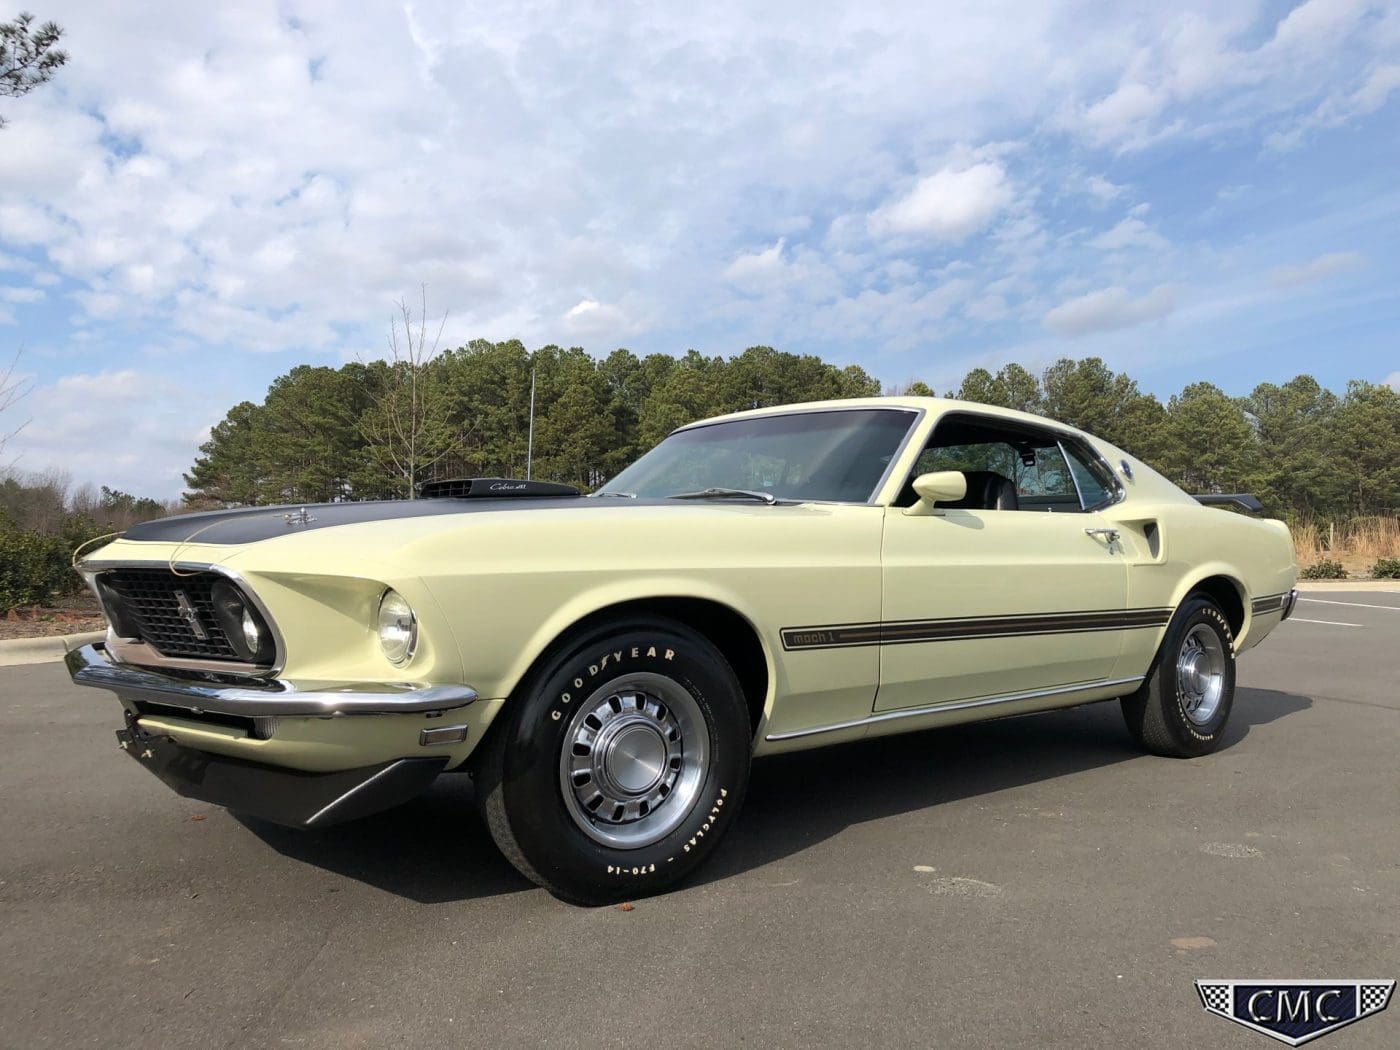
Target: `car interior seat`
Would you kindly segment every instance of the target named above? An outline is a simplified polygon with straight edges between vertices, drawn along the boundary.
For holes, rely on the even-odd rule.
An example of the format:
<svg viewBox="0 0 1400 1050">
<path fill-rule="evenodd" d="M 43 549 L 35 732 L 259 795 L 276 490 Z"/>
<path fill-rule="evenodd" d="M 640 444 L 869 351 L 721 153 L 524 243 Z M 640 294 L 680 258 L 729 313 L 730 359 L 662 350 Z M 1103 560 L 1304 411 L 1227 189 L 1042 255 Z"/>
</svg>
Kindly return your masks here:
<svg viewBox="0 0 1400 1050">
<path fill-rule="evenodd" d="M 939 501 L 937 505 L 940 509 L 1020 510 L 1019 502 L 1014 482 L 994 471 L 963 471 L 967 484 L 967 492 L 961 500 L 947 502 Z M 911 506 L 919 500 L 911 478 L 905 485 L 894 506 L 902 507 Z"/>
<path fill-rule="evenodd" d="M 1003 475 L 992 471 L 964 471 L 967 484 L 967 492 L 963 499 L 937 504 L 941 507 L 948 509 L 1002 510 L 1020 510 L 1015 484 Z"/>
<path fill-rule="evenodd" d="M 937 504 L 949 510 L 986 511 L 1021 511 L 1021 501 L 1016 500 L 1016 487 L 1012 480 L 992 470 L 963 470 L 963 475 L 967 480 L 967 494 L 960 499 Z"/>
</svg>

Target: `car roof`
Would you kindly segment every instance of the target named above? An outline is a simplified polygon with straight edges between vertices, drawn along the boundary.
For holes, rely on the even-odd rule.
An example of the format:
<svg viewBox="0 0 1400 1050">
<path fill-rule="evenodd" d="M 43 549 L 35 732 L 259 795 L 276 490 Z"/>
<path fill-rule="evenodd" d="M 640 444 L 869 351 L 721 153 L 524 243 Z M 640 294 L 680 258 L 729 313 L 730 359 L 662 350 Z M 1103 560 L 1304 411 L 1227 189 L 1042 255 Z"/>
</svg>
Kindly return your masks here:
<svg viewBox="0 0 1400 1050">
<path fill-rule="evenodd" d="M 703 419 L 676 428 L 677 432 L 725 421 L 789 413 L 834 410 L 877 409 L 895 409 L 923 411 L 933 415 L 940 415 L 953 411 L 965 411 L 1012 420 L 1078 434 L 1084 434 L 1079 429 L 1047 417 L 986 404 L 947 398 L 907 396 L 882 396 L 797 403 L 746 410 Z"/>
<path fill-rule="evenodd" d="M 953 412 L 967 412 L 1031 425 L 1084 439 L 1110 464 L 1131 463 L 1134 472 L 1133 487 L 1134 498 L 1173 502 L 1194 502 L 1193 498 L 1140 459 L 1100 437 L 1052 418 L 987 404 L 950 398 L 903 396 L 883 396 L 807 402 L 759 408 L 702 419 L 676 429 L 675 433 L 729 420 L 814 411 L 865 409 L 920 411 L 934 417 Z"/>
</svg>

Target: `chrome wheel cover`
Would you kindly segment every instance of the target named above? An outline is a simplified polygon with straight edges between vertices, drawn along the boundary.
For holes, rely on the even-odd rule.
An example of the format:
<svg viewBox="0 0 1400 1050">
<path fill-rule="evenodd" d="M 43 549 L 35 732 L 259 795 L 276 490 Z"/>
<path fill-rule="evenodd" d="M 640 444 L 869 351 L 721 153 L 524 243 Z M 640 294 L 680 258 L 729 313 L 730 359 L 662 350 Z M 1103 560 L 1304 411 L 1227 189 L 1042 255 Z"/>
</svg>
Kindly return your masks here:
<svg viewBox="0 0 1400 1050">
<path fill-rule="evenodd" d="M 1185 715 L 1195 725 L 1205 725 L 1216 715 L 1224 692 L 1224 675 L 1226 658 L 1223 646 L 1217 633 L 1206 624 L 1198 623 L 1188 631 L 1179 649 L 1176 661 L 1177 688 Z"/>
<path fill-rule="evenodd" d="M 597 842 L 614 848 L 635 849 L 654 844 L 675 829 L 695 807 L 709 766 L 709 733 L 703 714 L 688 690 L 663 675 L 639 673 L 612 679 L 582 701 L 566 726 L 560 756 L 560 787 L 567 810 L 580 829 Z"/>
</svg>

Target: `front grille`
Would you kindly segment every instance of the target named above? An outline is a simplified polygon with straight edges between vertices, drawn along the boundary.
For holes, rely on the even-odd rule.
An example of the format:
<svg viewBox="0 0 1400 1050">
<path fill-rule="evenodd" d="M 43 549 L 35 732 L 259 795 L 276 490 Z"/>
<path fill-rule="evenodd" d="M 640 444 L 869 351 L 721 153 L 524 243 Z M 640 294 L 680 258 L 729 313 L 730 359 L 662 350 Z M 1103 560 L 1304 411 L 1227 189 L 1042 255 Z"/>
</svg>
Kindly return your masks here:
<svg viewBox="0 0 1400 1050">
<path fill-rule="evenodd" d="M 217 660 L 241 661 L 241 657 L 229 643 L 214 614 L 210 589 L 223 577 L 211 572 L 178 573 L 162 568 L 120 568 L 103 573 L 100 580 L 119 597 L 140 638 L 162 655 L 170 657 L 196 657 Z M 182 609 L 179 597 L 183 594 L 204 634 L 201 640 Z"/>
</svg>

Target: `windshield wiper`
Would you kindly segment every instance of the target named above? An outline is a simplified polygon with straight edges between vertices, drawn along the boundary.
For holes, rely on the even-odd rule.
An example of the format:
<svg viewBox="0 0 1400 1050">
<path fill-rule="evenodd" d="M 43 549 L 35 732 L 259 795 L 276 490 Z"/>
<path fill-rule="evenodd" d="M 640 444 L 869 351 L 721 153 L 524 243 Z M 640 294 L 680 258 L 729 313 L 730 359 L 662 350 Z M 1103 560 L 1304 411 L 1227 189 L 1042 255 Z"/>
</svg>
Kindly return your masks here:
<svg viewBox="0 0 1400 1050">
<path fill-rule="evenodd" d="M 698 491 L 672 494 L 666 498 L 677 499 L 699 500 L 710 499 L 748 499 L 771 505 L 777 503 L 777 498 L 770 493 L 758 491 L 721 487 L 711 487 Z"/>
<path fill-rule="evenodd" d="M 598 491 L 591 494 L 592 498 L 621 498 L 636 499 L 637 495 L 635 493 L 616 491 Z"/>
</svg>

